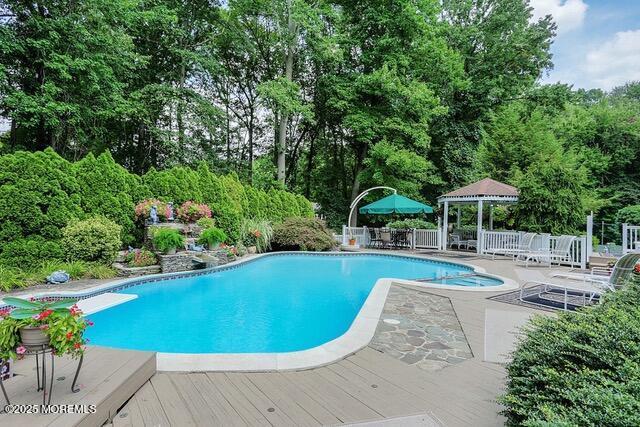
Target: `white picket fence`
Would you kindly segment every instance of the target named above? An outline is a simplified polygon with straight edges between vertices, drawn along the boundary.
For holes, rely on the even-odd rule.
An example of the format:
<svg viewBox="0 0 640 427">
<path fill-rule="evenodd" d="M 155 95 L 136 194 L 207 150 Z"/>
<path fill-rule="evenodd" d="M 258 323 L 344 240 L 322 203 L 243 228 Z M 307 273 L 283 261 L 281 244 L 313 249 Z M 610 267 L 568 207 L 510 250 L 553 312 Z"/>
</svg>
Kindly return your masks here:
<svg viewBox="0 0 640 427">
<path fill-rule="evenodd" d="M 514 231 L 483 231 L 479 249 L 481 254 L 491 253 L 496 250 L 503 249 L 501 250 L 518 248 L 519 244 L 524 232 Z M 588 262 L 587 247 L 587 236 L 579 236 L 573 241 L 568 254 L 567 260 L 560 264 L 576 267 L 585 268 Z M 532 241 L 531 246 L 531 251 L 553 251 L 556 247 L 559 237 L 546 234 L 537 234 Z"/>
<path fill-rule="evenodd" d="M 629 225 L 625 223 L 626 224 L 622 224 L 622 239 L 623 253 L 627 254 L 626 253 L 640 250 L 640 226 Z"/>
<path fill-rule="evenodd" d="M 440 232 L 436 229 L 413 229 L 409 237 L 411 249 L 440 249 Z M 342 235 L 336 235 L 336 240 L 342 244 L 347 245 L 350 238 L 354 238 L 356 241 L 356 245 L 363 247 L 369 246 L 370 240 L 369 227 L 348 227 L 344 224 L 342 230 Z"/>
</svg>

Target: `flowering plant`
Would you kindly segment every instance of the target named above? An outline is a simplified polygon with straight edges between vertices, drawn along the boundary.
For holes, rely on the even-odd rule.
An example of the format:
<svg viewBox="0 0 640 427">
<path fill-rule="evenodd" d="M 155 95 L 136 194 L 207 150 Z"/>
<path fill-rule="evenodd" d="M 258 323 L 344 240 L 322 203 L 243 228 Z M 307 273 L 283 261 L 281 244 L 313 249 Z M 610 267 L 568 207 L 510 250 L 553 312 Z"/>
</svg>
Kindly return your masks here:
<svg viewBox="0 0 640 427">
<path fill-rule="evenodd" d="M 172 216 L 170 210 L 170 206 L 166 203 L 156 199 L 145 199 L 136 205 L 135 210 L 135 216 L 137 220 L 143 221 L 149 219 L 152 206 L 156 206 L 159 219 L 164 220 Z"/>
<path fill-rule="evenodd" d="M 137 249 L 129 250 L 125 253 L 124 258 L 125 262 L 130 266 L 135 267 L 144 267 L 154 265 L 157 263 L 157 259 L 154 253 L 144 248 L 142 249 Z"/>
<path fill-rule="evenodd" d="M 5 297 L 4 302 L 16 308 L 7 308 L 0 311 L 0 351 L 0 357 L 4 360 L 20 357 L 27 352 L 27 348 L 20 343 L 20 329 L 25 327 L 38 328 L 49 337 L 53 353 L 57 355 L 70 355 L 75 358 L 80 357 L 84 352 L 87 341 L 83 336 L 86 327 L 94 324 L 82 316 L 82 312 L 76 305 L 76 300 L 69 299 L 54 301 L 37 301 L 33 299 L 28 300 L 10 297 Z"/>
<path fill-rule="evenodd" d="M 636 264 L 634 267 L 633 272 L 634 274 L 639 275 L 640 275 L 640 264 Z"/>
<path fill-rule="evenodd" d="M 270 248 L 273 235 L 273 229 L 270 222 L 264 220 L 246 219 L 243 223 L 240 230 L 241 236 L 241 240 L 244 245 L 250 247 L 255 245 L 257 252 L 265 252 Z"/>
<path fill-rule="evenodd" d="M 185 201 L 177 210 L 177 216 L 182 222 L 187 223 L 195 222 L 202 218 L 210 218 L 212 214 L 210 209 L 208 205 L 196 203 L 192 201 Z"/>
</svg>

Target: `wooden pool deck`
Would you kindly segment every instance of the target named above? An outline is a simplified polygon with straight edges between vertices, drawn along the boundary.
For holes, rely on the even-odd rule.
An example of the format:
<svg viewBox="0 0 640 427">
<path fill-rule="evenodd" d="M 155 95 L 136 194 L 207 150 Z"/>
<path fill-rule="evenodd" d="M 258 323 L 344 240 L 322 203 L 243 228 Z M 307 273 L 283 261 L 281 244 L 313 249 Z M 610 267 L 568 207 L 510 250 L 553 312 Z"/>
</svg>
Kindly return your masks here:
<svg viewBox="0 0 640 427">
<path fill-rule="evenodd" d="M 73 414 L 0 414 L 0 426 L 27 426 L 31 427 L 42 426 L 100 426 L 109 421 L 130 397 L 156 373 L 155 352 L 124 351 L 90 346 L 85 353 L 83 364 L 77 383 L 78 393 L 72 393 L 70 389 L 78 362 L 68 357 L 55 357 L 54 385 L 51 400 L 51 405 L 96 405 L 96 413 Z M 14 363 L 14 369 L 16 376 L 4 382 L 11 403 L 18 405 L 42 404 L 42 391 L 36 391 L 37 385 L 34 355 Z M 47 354 L 47 369 L 50 370 L 50 356 Z M 49 381 L 49 370 L 46 381 Z M 4 406 L 4 400 L 0 394 Z"/>
</svg>

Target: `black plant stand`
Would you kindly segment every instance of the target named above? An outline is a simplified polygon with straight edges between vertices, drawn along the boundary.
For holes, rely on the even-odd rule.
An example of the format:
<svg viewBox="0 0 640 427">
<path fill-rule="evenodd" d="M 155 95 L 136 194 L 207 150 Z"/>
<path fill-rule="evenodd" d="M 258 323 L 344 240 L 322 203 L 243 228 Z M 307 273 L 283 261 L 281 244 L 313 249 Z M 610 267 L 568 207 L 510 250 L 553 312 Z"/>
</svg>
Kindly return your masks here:
<svg viewBox="0 0 640 427">
<path fill-rule="evenodd" d="M 34 355 L 35 357 L 37 384 L 37 391 L 43 391 L 43 398 L 42 405 L 50 405 L 54 381 L 55 363 L 55 355 L 52 348 L 46 344 L 38 346 L 24 346 L 27 350 L 24 356 Z M 75 387 L 83 361 L 83 357 L 81 354 L 71 387 L 71 392 L 76 393 L 80 389 Z M 51 355 L 51 371 L 49 379 L 49 389 L 47 393 L 46 357 L 47 353 Z M 0 375 L 0 386 L 7 404 L 10 405 L 10 402 L 4 386 L 4 382 Z"/>
</svg>

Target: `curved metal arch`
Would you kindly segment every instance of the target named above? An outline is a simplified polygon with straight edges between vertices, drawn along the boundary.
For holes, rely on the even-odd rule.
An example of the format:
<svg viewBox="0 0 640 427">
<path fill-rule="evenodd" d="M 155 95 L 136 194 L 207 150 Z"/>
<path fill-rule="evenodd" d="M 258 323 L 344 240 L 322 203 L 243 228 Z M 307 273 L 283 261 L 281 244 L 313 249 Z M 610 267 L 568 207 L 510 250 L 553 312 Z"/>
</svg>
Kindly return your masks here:
<svg viewBox="0 0 640 427">
<path fill-rule="evenodd" d="M 354 211 L 360 201 L 373 190 L 384 189 L 391 190 L 395 194 L 397 194 L 397 190 L 395 188 L 384 186 L 377 186 L 368 189 L 360 193 L 352 202 L 350 206 L 350 211 L 347 223 L 349 230 L 350 236 L 352 236 L 351 231 L 351 222 Z"/>
</svg>

